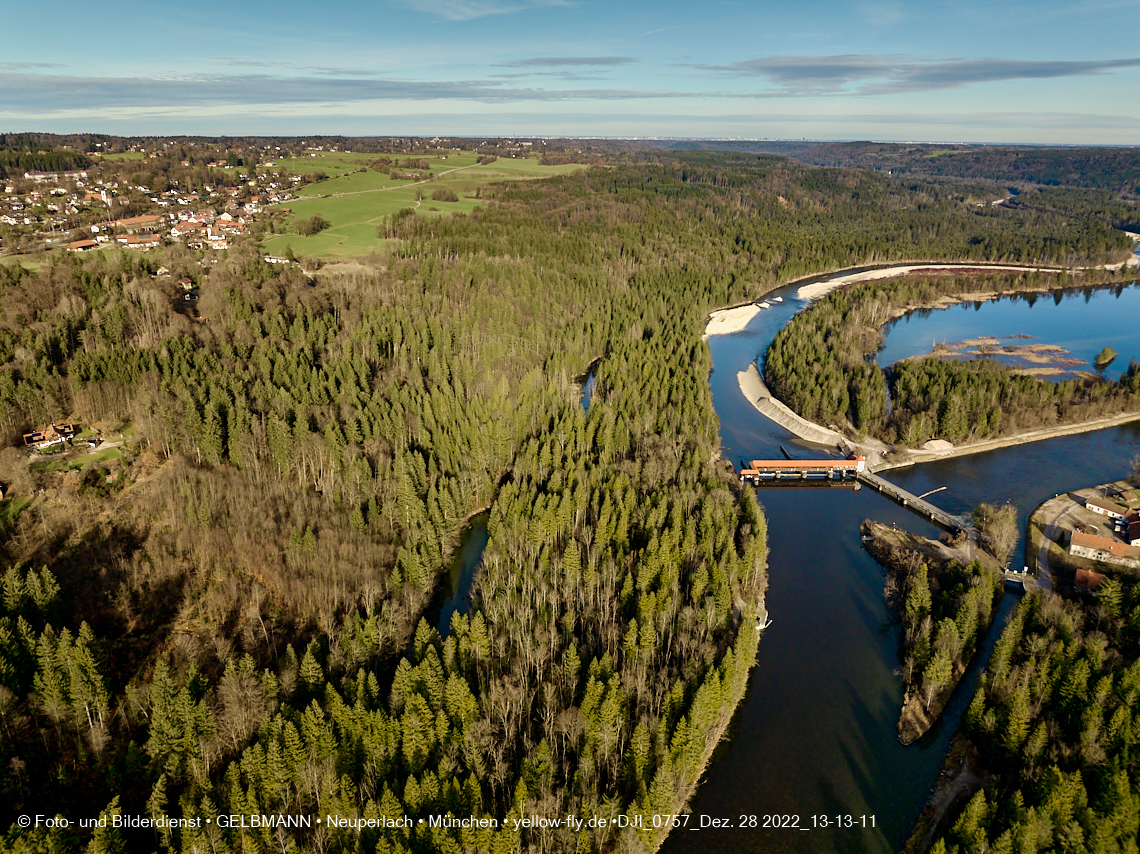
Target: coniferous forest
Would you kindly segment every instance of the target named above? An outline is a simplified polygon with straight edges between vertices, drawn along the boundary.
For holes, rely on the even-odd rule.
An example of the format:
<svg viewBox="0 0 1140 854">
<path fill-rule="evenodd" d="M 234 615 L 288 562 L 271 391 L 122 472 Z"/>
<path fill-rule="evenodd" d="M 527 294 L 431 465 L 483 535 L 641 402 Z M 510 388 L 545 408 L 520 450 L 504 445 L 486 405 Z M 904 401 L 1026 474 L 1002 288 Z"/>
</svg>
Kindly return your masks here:
<svg viewBox="0 0 1140 854">
<path fill-rule="evenodd" d="M 758 641 L 755 612 L 766 587 L 766 524 L 754 497 L 718 458 L 718 426 L 708 387 L 710 352 L 700 337 L 708 310 L 751 299 L 796 276 L 856 264 L 915 257 L 1027 262 L 1039 255 L 1098 260 L 1123 248 L 1110 230 L 1048 211 L 979 208 L 969 188 L 898 182 L 863 171 L 810 168 L 763 155 L 668 155 L 485 192 L 483 211 L 441 219 L 393 218 L 380 255 L 311 272 L 240 250 L 209 266 L 184 249 L 166 255 L 174 275 L 192 277 L 201 300 L 188 312 L 155 276 L 159 259 L 119 252 L 93 257 L 52 253 L 38 270 L 0 264 L 0 470 L 4 571 L 0 623 L 0 786 L 6 849 L 21 851 L 645 851 L 664 838 L 653 826 L 559 829 L 383 827 L 383 817 L 670 814 L 682 810 L 746 688 Z M 376 819 L 377 828 L 236 829 L 209 826 L 135 830 L 18 828 L 13 817 L 43 802 L 73 818 L 104 810 L 205 820 L 225 814 L 311 814 Z M 83 471 L 28 458 L 19 437 L 31 428 L 72 418 L 124 437 L 117 457 Z M 466 609 L 441 633 L 422 618 L 470 518 L 485 510 L 490 539 Z M 596 386 L 587 412 L 579 401 L 581 377 L 595 363 Z"/>
<path fill-rule="evenodd" d="M 963 276 L 951 273 L 931 278 L 922 273 L 887 283 L 868 283 L 832 292 L 779 331 L 765 357 L 765 378 L 776 395 L 807 420 L 849 426 L 860 433 L 914 449 L 933 437 L 959 443 L 1000 437 L 1052 425 L 1073 423 L 1140 409 L 1140 366 L 1132 364 L 1112 382 L 1084 377 L 1055 382 L 1018 373 L 1016 369 L 990 359 L 960 362 L 933 357 L 905 360 L 883 368 L 871 359 L 883 344 L 882 327 L 910 307 L 936 305 L 939 299 L 1036 291 L 1072 285 L 1077 277 L 1031 271 Z M 1121 277 L 1114 273 L 1091 273 L 1077 283 L 1110 282 Z"/>
<path fill-rule="evenodd" d="M 1002 633 L 964 721 L 966 734 L 994 775 L 992 784 L 974 794 L 951 827 L 932 847 L 934 854 L 974 851 L 1028 852 L 1055 851 L 1135 852 L 1140 831 L 1140 807 L 1136 792 L 1138 734 L 1134 706 L 1140 686 L 1140 651 L 1137 647 L 1140 607 L 1135 584 L 1126 590 L 1118 581 L 1107 579 L 1094 606 L 1037 593 L 1024 599 Z"/>
</svg>

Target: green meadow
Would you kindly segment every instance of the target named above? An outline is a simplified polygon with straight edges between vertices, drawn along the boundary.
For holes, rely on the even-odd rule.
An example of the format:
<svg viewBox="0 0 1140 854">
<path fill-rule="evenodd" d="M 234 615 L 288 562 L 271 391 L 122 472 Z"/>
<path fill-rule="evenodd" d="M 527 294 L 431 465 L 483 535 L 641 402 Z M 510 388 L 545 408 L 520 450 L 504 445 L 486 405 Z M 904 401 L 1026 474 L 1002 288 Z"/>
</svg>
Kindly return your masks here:
<svg viewBox="0 0 1140 854">
<path fill-rule="evenodd" d="M 283 169 L 293 174 L 306 174 L 321 171 L 333 178 L 358 169 L 367 167 L 368 163 L 380 156 L 373 154 L 358 154 L 343 152 L 313 152 L 303 156 L 270 159 L 274 165 L 263 164 L 258 167 L 259 172 Z"/>
<path fill-rule="evenodd" d="M 95 158 L 96 163 L 100 160 L 142 160 L 149 156 L 146 152 L 129 152 L 106 153 Z"/>
<path fill-rule="evenodd" d="M 507 180 L 528 180 L 569 173 L 582 168 L 578 165 L 543 166 L 535 159 L 501 159 L 489 164 L 476 165 L 476 154 L 469 152 L 451 152 L 441 156 L 412 155 L 411 159 L 427 160 L 434 180 L 423 182 L 390 179 L 387 172 L 350 172 L 364 166 L 379 155 L 331 153 L 322 158 L 296 158 L 276 162 L 278 167 L 292 172 L 317 171 L 303 168 L 307 160 L 320 164 L 319 169 L 330 175 L 330 179 L 300 188 L 296 198 L 280 206 L 291 212 L 282 229 L 291 233 L 295 223 L 319 213 L 331 224 L 329 228 L 315 235 L 303 236 L 293 233 L 267 235 L 261 244 L 269 254 L 284 255 L 287 245 L 298 255 L 341 257 L 361 256 L 374 251 L 384 242 L 377 236 L 377 228 L 386 217 L 404 208 L 413 208 L 417 215 L 440 216 L 450 213 L 468 213 L 482 203 L 474 196 L 481 185 Z M 441 189 L 453 190 L 458 198 L 457 202 L 444 202 L 431 199 L 432 192 Z M 405 161 L 409 156 L 387 155 Z"/>
</svg>

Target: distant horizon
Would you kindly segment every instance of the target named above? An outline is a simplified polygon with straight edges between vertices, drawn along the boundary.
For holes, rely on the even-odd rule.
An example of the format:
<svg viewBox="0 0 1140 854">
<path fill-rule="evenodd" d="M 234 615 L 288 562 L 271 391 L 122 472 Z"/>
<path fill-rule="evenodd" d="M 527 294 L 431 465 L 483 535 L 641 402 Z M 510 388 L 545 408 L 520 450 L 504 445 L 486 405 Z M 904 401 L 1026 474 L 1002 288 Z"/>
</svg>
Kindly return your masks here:
<svg viewBox="0 0 1140 854">
<path fill-rule="evenodd" d="M 982 147 L 1068 148 L 1140 148 L 1140 143 L 1089 143 L 990 141 L 942 139 L 835 138 L 813 137 L 692 136 L 643 136 L 504 133 L 487 134 L 455 132 L 411 133 L 397 132 L 349 134 L 333 130 L 305 133 L 273 133 L 261 131 L 214 133 L 163 133 L 143 131 L 130 134 L 88 130 L 51 130 L 29 129 L 12 130 L 0 128 L 0 135 L 47 134 L 59 136 L 106 136 L 126 139 L 169 138 L 205 139 L 236 139 L 258 137 L 289 139 L 302 139 L 306 137 L 339 137 L 347 139 L 376 139 L 399 138 L 430 140 L 435 137 L 442 139 L 467 139 L 569 140 L 616 142 L 706 142 L 829 144 L 936 145 L 948 145 Z"/>
<path fill-rule="evenodd" d="M 1140 146 L 1140 52 L 1125 35 L 1140 29 L 1140 4 L 1132 0 L 966 0 L 950 5 L 929 0 L 806 0 L 788 7 L 719 0 L 697 9 L 673 0 L 379 0 L 369 3 L 346 0 L 321 8 L 293 0 L 230 6 L 221 24 L 183 9 L 124 0 L 112 14 L 92 16 L 78 0 L 61 0 L 62 5 L 21 4 L 7 13 L 5 56 L 0 63 L 0 126 L 37 127 L 55 133 L 82 126 L 113 135 L 243 135 L 252 124 L 264 135 L 301 136 L 315 134 L 431 136 L 442 127 L 462 127 L 464 135 L 515 135 L 521 127 L 541 137 L 821 140 L 986 140 L 985 144 Z M 59 25 L 83 19 L 82 27 Z"/>
</svg>

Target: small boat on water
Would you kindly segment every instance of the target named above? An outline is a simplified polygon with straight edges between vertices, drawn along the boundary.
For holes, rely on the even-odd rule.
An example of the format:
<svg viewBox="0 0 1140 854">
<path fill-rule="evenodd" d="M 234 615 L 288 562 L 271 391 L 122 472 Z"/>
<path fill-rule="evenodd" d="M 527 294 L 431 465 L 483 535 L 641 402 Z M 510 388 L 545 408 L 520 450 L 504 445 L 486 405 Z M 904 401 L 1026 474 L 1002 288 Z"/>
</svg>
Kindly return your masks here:
<svg viewBox="0 0 1140 854">
<path fill-rule="evenodd" d="M 771 307 L 770 303 L 765 301 L 755 304 L 761 309 L 766 309 Z"/>
<path fill-rule="evenodd" d="M 772 299 L 771 297 L 771 302 L 775 303 L 779 303 L 783 301 L 783 297 L 773 297 Z"/>
</svg>

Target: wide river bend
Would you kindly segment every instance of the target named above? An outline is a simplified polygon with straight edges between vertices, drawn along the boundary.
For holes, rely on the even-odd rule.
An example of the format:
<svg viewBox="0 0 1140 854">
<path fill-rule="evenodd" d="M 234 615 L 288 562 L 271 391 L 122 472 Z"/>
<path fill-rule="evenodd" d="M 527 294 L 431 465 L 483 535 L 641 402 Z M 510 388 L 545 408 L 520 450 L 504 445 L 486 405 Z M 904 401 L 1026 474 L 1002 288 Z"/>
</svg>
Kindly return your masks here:
<svg viewBox="0 0 1140 854">
<path fill-rule="evenodd" d="M 1007 592 L 982 654 L 952 699 L 941 722 L 922 741 L 905 748 L 897 742 L 895 726 L 903 693 L 897 673 L 897 639 L 888 621 L 881 569 L 861 547 L 859 524 L 870 517 L 933 536 L 938 529 L 867 488 L 768 488 L 757 492 L 768 518 L 770 551 L 767 607 L 773 622 L 762 638 L 748 694 L 704 778 L 692 806 L 691 829 L 702 814 L 739 823 L 744 816 L 796 815 L 800 826 L 812 828 L 812 815 L 874 817 L 874 827 L 808 830 L 745 828 L 673 831 L 663 847 L 663 852 L 886 852 L 899 850 L 934 785 L 951 737 L 975 689 L 980 670 L 1019 594 Z M 1016 504 L 1024 521 L 1035 505 L 1061 491 L 1123 477 L 1140 444 L 1140 421 L 1127 425 L 890 471 L 887 477 L 917 494 L 947 485 L 933 500 L 951 513 L 965 513 L 982 501 Z M 806 303 L 797 299 L 800 282 L 767 295 L 784 300 L 759 313 L 742 332 L 709 338 L 715 367 L 710 382 L 725 457 L 735 464 L 742 458 L 780 458 L 780 444 L 796 454 L 797 439 L 759 413 L 741 394 L 736 374 L 765 353 L 773 337 Z M 1038 305 L 1047 310 L 1081 312 L 1103 301 L 1043 300 Z M 970 314 L 958 311 L 967 326 Z"/>
</svg>

